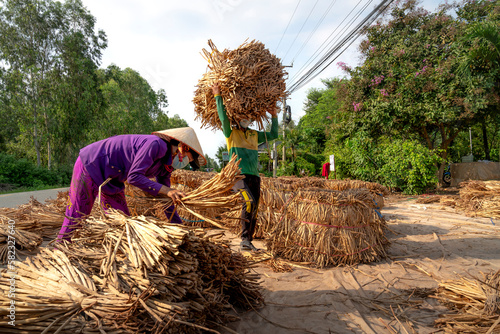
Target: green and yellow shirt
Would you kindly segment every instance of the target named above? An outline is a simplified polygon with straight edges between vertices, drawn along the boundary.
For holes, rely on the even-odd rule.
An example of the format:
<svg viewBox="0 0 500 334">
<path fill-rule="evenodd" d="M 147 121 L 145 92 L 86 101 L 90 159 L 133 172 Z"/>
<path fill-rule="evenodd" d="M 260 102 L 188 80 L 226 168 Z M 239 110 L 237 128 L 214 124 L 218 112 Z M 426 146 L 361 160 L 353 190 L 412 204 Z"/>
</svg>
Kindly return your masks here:
<svg viewBox="0 0 500 334">
<path fill-rule="evenodd" d="M 225 109 L 222 98 L 219 94 L 215 96 L 218 114 L 222 124 L 223 133 L 225 134 L 229 154 L 231 157 L 234 153 L 240 161 L 241 174 L 246 174 L 259 176 L 258 167 L 258 145 L 266 141 L 270 141 L 276 139 L 278 136 L 278 118 L 272 118 L 271 131 L 267 132 L 258 131 L 251 129 L 242 130 L 237 128 L 232 128 Z"/>
</svg>

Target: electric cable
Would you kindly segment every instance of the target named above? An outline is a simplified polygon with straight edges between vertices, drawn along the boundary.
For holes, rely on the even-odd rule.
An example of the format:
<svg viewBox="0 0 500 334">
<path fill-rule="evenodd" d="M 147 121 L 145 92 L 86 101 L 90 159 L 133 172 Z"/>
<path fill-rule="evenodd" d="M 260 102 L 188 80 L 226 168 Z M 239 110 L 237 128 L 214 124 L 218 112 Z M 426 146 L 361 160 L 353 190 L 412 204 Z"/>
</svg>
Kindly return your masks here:
<svg viewBox="0 0 500 334">
<path fill-rule="evenodd" d="M 291 63 L 293 64 L 293 63 L 296 58 L 304 48 L 316 31 L 321 23 L 322 23 L 326 16 L 330 11 L 333 6 L 336 2 L 336 0 L 332 1 L 329 6 L 321 18 L 318 22 L 313 30 L 309 35 L 308 37 L 302 45 L 298 52 L 296 53 L 292 59 Z"/>
<path fill-rule="evenodd" d="M 344 23 L 351 15 L 362 2 L 364 0 L 359 0 L 355 7 L 351 9 L 351 10 L 346 16 L 327 38 L 313 54 L 295 74 L 289 79 L 292 83 L 296 78 L 300 76 L 309 65 L 329 47 L 341 37 L 344 31 L 348 29 L 352 24 L 352 23 L 366 8 L 372 1 L 371 0 L 360 9 L 358 10 L 357 14 L 346 23 L 346 27 L 342 28 L 340 28 Z M 339 28 L 342 31 L 336 34 L 333 39 L 332 37 L 337 31 Z"/>
<path fill-rule="evenodd" d="M 301 1 L 302 0 L 299 0 L 291 17 L 289 21 L 281 38 L 278 44 L 278 45 L 275 50 L 274 54 L 276 54 L 277 51 L 280 45 L 282 40 L 285 35 L 288 28 L 292 20 L 299 5 Z"/>
<path fill-rule="evenodd" d="M 309 82 L 322 72 L 336 59 L 361 35 L 364 30 L 372 24 L 381 13 L 385 11 L 394 0 L 382 0 L 382 2 L 377 6 L 339 43 L 329 51 L 330 52 L 312 67 L 309 71 L 288 88 L 289 93 L 292 93 L 300 88 Z M 319 68 L 323 65 L 340 49 L 347 44 L 347 46 L 333 59 L 325 65 L 322 69 L 317 72 Z"/>
<path fill-rule="evenodd" d="M 307 22 L 317 4 L 319 0 L 316 0 L 316 1 L 313 7 L 309 13 L 307 17 L 303 23 L 300 29 L 296 35 L 290 46 L 285 54 L 285 56 L 281 59 L 283 60 L 285 59 L 287 55 L 290 50 L 301 32 L 303 28 Z"/>
</svg>

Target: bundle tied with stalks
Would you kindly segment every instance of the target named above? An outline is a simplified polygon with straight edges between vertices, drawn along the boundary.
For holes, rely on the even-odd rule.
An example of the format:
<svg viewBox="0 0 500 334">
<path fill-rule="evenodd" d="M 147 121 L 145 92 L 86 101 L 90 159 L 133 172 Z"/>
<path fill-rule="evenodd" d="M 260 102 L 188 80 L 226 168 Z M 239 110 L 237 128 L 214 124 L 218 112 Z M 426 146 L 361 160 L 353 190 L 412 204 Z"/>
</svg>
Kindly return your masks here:
<svg viewBox="0 0 500 334">
<path fill-rule="evenodd" d="M 202 49 L 202 55 L 208 62 L 208 70 L 198 82 L 193 101 L 195 108 L 196 118 L 202 122 L 202 127 L 217 129 L 222 129 L 211 87 L 215 83 L 219 83 L 227 115 L 231 124 L 235 125 L 245 118 L 255 121 L 259 129 L 265 130 L 264 122 L 267 118 L 266 111 L 275 109 L 278 102 L 287 96 L 285 81 L 287 75 L 279 59 L 268 50 L 263 43 L 254 40 L 244 43 L 234 50 L 219 51 L 210 39 L 208 43 L 211 50 Z"/>
<path fill-rule="evenodd" d="M 372 193 L 374 202 L 379 209 L 382 209 L 384 206 L 384 196 L 389 196 L 390 192 L 388 188 L 378 183 L 374 182 L 369 182 L 358 180 L 326 180 L 325 187 L 326 189 L 339 190 L 355 189 L 364 188 L 368 189 Z"/>
<path fill-rule="evenodd" d="M 379 212 L 375 210 L 372 194 L 366 189 L 361 188 L 342 191 L 323 190 L 325 189 L 299 191 L 285 203 L 281 211 L 279 220 L 275 225 L 271 233 L 271 237 L 267 242 L 268 248 L 274 255 L 294 261 L 310 263 L 318 267 L 324 267 L 332 265 L 351 265 L 372 262 L 385 257 L 388 241 L 385 236 L 386 224 Z"/>
<path fill-rule="evenodd" d="M 435 327 L 445 328 L 448 333 L 498 333 L 500 330 L 500 270 L 495 272 L 491 272 L 487 274 L 482 273 L 482 278 L 467 278 L 463 277 L 458 280 L 451 280 L 440 283 L 436 293 L 433 297 L 455 312 L 441 315 L 435 322 Z"/>
<path fill-rule="evenodd" d="M 458 202 L 460 208 L 464 209 L 468 215 L 499 219 L 500 217 L 500 181 L 478 181 L 475 180 L 471 181 L 467 181 L 460 183 L 460 199 Z"/>
</svg>

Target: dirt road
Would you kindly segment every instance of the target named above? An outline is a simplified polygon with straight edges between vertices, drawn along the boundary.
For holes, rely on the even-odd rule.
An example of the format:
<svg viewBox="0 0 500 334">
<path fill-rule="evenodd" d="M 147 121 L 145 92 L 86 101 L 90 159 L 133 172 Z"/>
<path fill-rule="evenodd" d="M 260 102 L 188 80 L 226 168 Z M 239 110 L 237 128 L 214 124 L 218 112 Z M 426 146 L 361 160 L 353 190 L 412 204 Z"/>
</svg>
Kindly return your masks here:
<svg viewBox="0 0 500 334">
<path fill-rule="evenodd" d="M 449 310 L 434 298 L 430 297 L 439 283 L 448 280 L 456 280 L 462 276 L 481 276 L 480 272 L 496 271 L 500 269 L 500 221 L 483 218 L 472 218 L 456 212 L 453 208 L 435 204 L 417 204 L 415 199 L 402 196 L 387 199 L 382 212 L 388 223 L 390 244 L 388 258 L 384 261 L 350 267 L 337 267 L 319 270 L 295 266 L 293 272 L 279 273 L 272 272 L 263 262 L 254 270 L 261 274 L 266 306 L 262 309 L 241 314 L 242 320 L 228 326 L 239 333 L 271 333 L 275 334 L 306 333 L 414 333 L 423 334 L 440 332 L 434 326 L 434 321 Z M 491 333 L 500 333 L 500 327 Z"/>
</svg>

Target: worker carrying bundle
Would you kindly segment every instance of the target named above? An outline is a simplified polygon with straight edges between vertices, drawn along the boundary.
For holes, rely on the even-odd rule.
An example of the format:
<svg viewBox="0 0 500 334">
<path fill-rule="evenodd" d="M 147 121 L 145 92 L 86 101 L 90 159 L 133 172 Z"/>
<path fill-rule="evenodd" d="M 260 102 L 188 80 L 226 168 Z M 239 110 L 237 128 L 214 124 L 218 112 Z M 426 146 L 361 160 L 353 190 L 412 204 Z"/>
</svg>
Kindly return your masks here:
<svg viewBox="0 0 500 334">
<path fill-rule="evenodd" d="M 220 86 L 220 92 L 224 99 L 227 116 L 231 125 L 238 125 L 243 120 L 250 120 L 256 123 L 260 131 L 265 129 L 264 120 L 269 120 L 266 111 L 275 109 L 277 103 L 287 96 L 285 81 L 286 73 L 278 58 L 265 48 L 264 44 L 254 40 L 249 43 L 244 43 L 236 49 L 231 51 L 226 49 L 220 52 L 210 39 L 208 43 L 212 51 L 203 50 L 203 56 L 208 62 L 209 71 L 199 80 L 193 101 L 195 105 L 196 119 L 202 121 L 202 127 L 222 130 L 222 125 L 217 112 L 217 108 L 211 87 L 217 82 Z"/>
</svg>

